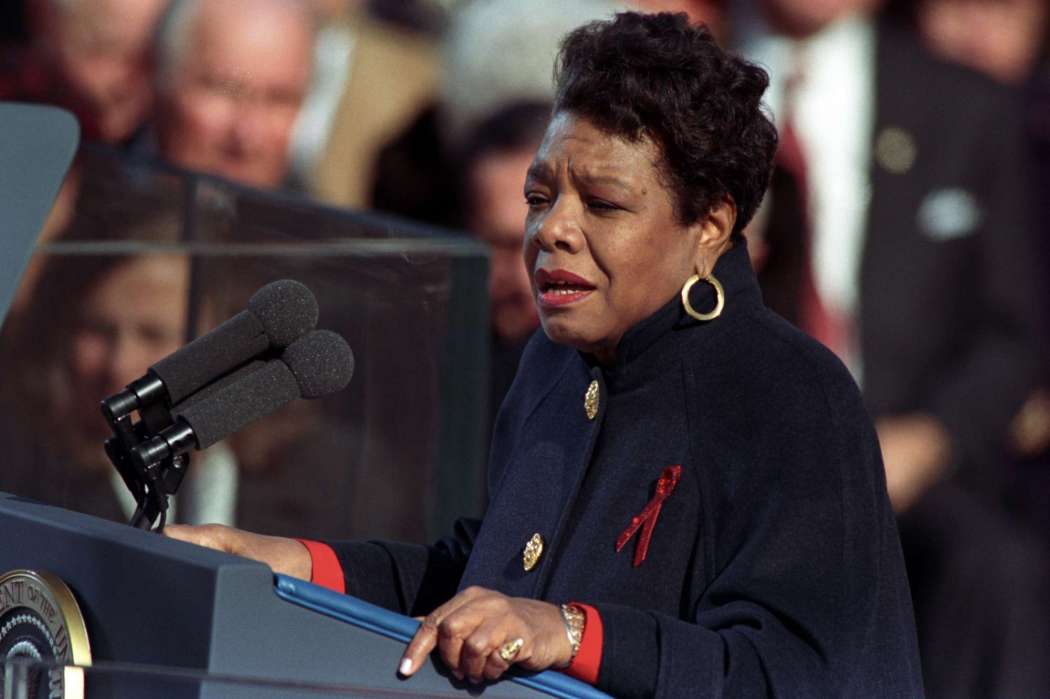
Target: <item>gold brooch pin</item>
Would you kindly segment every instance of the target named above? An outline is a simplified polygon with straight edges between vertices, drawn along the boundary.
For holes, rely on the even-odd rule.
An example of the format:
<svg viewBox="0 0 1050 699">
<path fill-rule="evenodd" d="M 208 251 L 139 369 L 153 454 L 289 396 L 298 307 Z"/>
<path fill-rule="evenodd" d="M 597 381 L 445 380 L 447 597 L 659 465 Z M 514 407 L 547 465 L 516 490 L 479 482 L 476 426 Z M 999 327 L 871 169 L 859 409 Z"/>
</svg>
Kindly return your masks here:
<svg viewBox="0 0 1050 699">
<path fill-rule="evenodd" d="M 526 572 L 531 571 L 537 564 L 543 552 L 544 546 L 544 542 L 542 536 L 538 533 L 534 533 L 525 546 L 523 553 L 523 567 Z"/>
<path fill-rule="evenodd" d="M 597 380 L 592 380 L 587 389 L 584 401 L 585 414 L 589 420 L 594 420 L 598 413 L 599 407 L 599 384 Z"/>
</svg>

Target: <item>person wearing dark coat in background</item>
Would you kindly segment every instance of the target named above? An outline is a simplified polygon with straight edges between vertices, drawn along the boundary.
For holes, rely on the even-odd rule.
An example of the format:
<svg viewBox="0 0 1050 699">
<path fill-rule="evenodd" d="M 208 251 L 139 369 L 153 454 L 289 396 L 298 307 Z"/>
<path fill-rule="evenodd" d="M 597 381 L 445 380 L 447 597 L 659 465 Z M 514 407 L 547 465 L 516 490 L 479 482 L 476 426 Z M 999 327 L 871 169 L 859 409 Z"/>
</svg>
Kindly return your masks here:
<svg viewBox="0 0 1050 699">
<path fill-rule="evenodd" d="M 893 22 L 871 18 L 864 10 L 868 0 L 840 0 L 820 5 L 793 0 L 771 0 L 743 5 L 733 25 L 742 54 L 771 67 L 770 105 L 782 134 L 793 131 L 805 165 L 801 172 L 782 146 L 769 199 L 760 282 L 769 307 L 818 336 L 821 330 L 813 296 L 845 327 L 844 338 L 828 340 L 854 370 L 880 437 L 891 499 L 897 512 L 915 608 L 927 693 L 932 697 L 1045 697 L 1048 691 L 1047 563 L 1034 538 L 1012 520 L 1001 504 L 1011 477 L 1004 448 L 1008 424 L 1040 377 L 1042 336 L 1037 299 L 1044 298 L 1033 266 L 1035 221 L 1017 95 L 968 70 L 937 60 L 922 47 L 918 36 Z"/>
<path fill-rule="evenodd" d="M 721 51 L 705 29 L 690 27 L 684 15 L 627 13 L 574 30 L 562 44 L 553 117 L 526 180 L 527 219 L 524 251 L 543 328 L 530 342 L 497 423 L 491 454 L 488 509 L 483 521 L 460 521 L 454 536 L 430 547 L 378 542 L 299 543 L 216 527 L 172 529 L 169 535 L 263 559 L 280 571 L 326 583 L 403 613 L 427 615 L 398 668 L 410 676 L 435 649 L 456 677 L 493 681 L 513 665 L 529 671 L 558 667 L 617 696 L 923 696 L 909 593 L 875 433 L 848 372 L 831 353 L 764 307 L 741 232 L 759 204 L 769 175 L 777 135 L 759 104 L 768 79 L 762 70 Z"/>
</svg>

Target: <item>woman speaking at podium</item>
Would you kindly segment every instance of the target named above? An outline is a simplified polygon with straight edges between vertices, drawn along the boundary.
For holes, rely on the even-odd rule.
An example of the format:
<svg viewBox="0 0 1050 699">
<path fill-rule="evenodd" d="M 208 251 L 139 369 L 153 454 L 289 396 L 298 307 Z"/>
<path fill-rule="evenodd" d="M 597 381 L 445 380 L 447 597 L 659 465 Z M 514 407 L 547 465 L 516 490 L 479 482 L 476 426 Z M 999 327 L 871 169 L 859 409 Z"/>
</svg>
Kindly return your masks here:
<svg viewBox="0 0 1050 699">
<path fill-rule="evenodd" d="M 495 428 L 490 460 L 488 509 L 482 521 L 460 521 L 453 535 L 431 547 L 383 542 L 298 542 L 218 527 L 169 527 L 169 535 L 262 560 L 279 572 L 312 579 L 405 614 L 426 616 L 398 669 L 410 676 L 435 648 L 456 677 L 477 681 L 497 678 L 514 663 L 530 670 L 562 669 L 616 696 L 916 697 L 922 694 L 910 598 L 875 434 L 848 372 L 830 352 L 764 307 L 742 234 L 765 190 L 778 137 L 759 102 L 768 82 L 764 71 L 722 51 L 704 28 L 690 26 L 683 15 L 626 13 L 576 29 L 565 39 L 556 68 L 556 108 L 524 186 L 528 208 L 524 254 L 543 327 L 530 341 Z"/>
</svg>

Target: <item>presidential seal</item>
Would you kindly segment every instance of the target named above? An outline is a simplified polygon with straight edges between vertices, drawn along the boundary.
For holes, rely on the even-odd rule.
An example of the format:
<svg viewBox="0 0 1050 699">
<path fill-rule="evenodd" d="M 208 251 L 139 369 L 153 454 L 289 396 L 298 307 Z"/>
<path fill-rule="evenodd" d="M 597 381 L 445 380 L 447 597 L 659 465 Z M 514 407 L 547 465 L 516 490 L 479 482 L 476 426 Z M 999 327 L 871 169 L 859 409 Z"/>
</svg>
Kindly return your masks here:
<svg viewBox="0 0 1050 699">
<path fill-rule="evenodd" d="M 26 570 L 15 570 L 0 576 L 0 661 L 7 663 L 20 660 L 51 665 L 86 666 L 91 664 L 90 646 L 83 618 L 74 596 L 62 580 L 50 573 Z M 42 672 L 30 671 L 22 673 L 30 697 L 53 699 L 83 697 L 83 675 L 78 667 L 57 668 Z"/>
</svg>

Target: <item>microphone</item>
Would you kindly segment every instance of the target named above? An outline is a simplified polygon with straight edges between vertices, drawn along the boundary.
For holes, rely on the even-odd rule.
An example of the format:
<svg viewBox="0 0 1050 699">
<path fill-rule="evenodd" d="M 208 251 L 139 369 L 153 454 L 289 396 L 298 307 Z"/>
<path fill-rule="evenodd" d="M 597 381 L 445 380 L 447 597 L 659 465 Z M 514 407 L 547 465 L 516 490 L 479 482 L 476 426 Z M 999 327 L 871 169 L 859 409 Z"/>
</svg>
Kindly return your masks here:
<svg viewBox="0 0 1050 699">
<path fill-rule="evenodd" d="M 316 299 L 307 287 L 295 280 L 280 280 L 262 287 L 250 299 L 245 310 L 151 366 L 145 375 L 127 385 L 125 390 L 103 401 L 101 410 L 110 422 L 135 410 L 160 402 L 169 407 L 182 401 L 214 380 L 268 350 L 285 348 L 316 326 L 319 314 Z"/>
<path fill-rule="evenodd" d="M 232 434 L 251 422 L 273 412 L 296 398 L 318 398 L 341 390 L 349 383 L 355 365 L 351 349 L 341 336 L 328 330 L 315 330 L 290 344 L 277 359 L 253 361 L 172 408 L 174 424 L 158 433 L 155 437 L 131 449 L 132 458 L 143 468 L 164 459 L 196 449 L 204 449 Z"/>
</svg>

